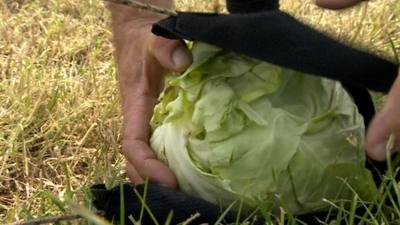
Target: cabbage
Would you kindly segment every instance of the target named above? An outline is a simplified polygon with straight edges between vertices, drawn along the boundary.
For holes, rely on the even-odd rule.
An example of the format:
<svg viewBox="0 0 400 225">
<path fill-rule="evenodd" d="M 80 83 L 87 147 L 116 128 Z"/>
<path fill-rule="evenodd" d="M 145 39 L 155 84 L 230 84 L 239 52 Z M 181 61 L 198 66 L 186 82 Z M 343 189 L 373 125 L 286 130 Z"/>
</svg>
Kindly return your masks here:
<svg viewBox="0 0 400 225">
<path fill-rule="evenodd" d="M 371 176 L 365 168 L 365 156 L 362 149 L 365 128 L 362 117 L 352 99 L 338 82 L 309 75 L 283 68 L 230 52 L 202 43 L 195 43 L 192 50 L 195 62 L 182 76 L 170 77 L 155 109 L 151 123 L 152 129 L 151 146 L 159 158 L 165 162 L 176 175 L 180 190 L 186 193 L 226 207 L 235 202 L 247 210 L 252 210 L 258 207 L 276 212 L 282 207 L 293 214 L 301 214 L 326 210 L 328 204 L 326 200 L 335 201 L 342 199 L 350 199 L 354 189 L 364 198 L 371 198 L 375 189 Z"/>
</svg>

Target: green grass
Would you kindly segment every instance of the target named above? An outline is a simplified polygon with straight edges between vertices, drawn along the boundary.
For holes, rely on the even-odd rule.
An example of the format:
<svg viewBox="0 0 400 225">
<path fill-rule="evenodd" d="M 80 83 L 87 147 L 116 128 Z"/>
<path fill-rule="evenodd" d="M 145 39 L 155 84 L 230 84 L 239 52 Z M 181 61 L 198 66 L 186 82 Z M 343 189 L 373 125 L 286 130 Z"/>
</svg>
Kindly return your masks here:
<svg viewBox="0 0 400 225">
<path fill-rule="evenodd" d="M 91 208 L 91 198 L 87 191 L 91 184 L 100 182 L 105 183 L 110 187 L 117 185 L 125 179 L 123 159 L 120 153 L 120 140 L 121 117 L 115 67 L 112 53 L 111 34 L 108 28 L 109 14 L 100 0 L 81 1 L 75 0 L 21 0 L 17 1 L 0 0 L 0 214 L 0 224 L 46 216 L 72 213 L 78 204 Z M 398 18 L 400 6 L 395 0 L 376 0 L 355 9 L 338 12 L 333 12 L 318 10 L 311 1 L 287 0 L 283 2 L 283 8 L 303 21 L 352 46 L 367 50 L 394 61 L 399 53 L 400 43 L 400 23 Z M 395 197 L 387 192 L 388 187 L 382 187 L 382 191 L 393 204 L 385 209 L 383 202 L 384 198 L 372 204 L 383 207 L 376 215 L 365 215 L 365 224 L 385 224 L 400 218 L 399 207 Z M 224 11 L 224 6 L 216 2 L 188 0 L 178 0 L 177 7 L 182 10 L 212 11 L 219 10 Z M 337 207 L 341 213 L 337 220 L 351 224 L 355 215 L 339 205 L 332 207 Z M 100 222 L 85 211 L 80 210 L 90 220 L 81 220 L 77 223 Z M 387 186 L 398 188 L 392 178 L 393 174 L 387 174 Z M 375 96 L 377 103 L 382 104 L 384 96 Z M 281 218 L 276 224 L 285 224 Z M 353 201 L 360 201 L 355 197 Z"/>
</svg>

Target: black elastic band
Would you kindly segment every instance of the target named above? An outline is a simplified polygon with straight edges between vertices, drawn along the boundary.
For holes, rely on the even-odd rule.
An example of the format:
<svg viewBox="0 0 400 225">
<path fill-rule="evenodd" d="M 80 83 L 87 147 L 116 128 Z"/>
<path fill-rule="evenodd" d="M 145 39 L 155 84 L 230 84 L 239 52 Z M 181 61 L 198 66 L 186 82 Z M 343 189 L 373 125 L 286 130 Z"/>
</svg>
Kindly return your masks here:
<svg viewBox="0 0 400 225">
<path fill-rule="evenodd" d="M 227 7 L 230 13 L 247 13 L 276 9 L 280 8 L 279 7 L 279 0 L 227 0 Z"/>
<path fill-rule="evenodd" d="M 244 212 L 240 215 L 236 212 L 231 210 L 225 211 L 217 205 L 184 194 L 178 191 L 150 183 L 147 186 L 143 185 L 123 184 L 124 193 L 121 195 L 119 186 L 112 189 L 107 190 L 104 185 L 96 185 L 91 188 L 94 200 L 93 203 L 97 209 L 105 212 L 106 219 L 116 222 L 121 220 L 120 215 L 124 215 L 126 224 L 133 224 L 131 219 L 140 220 L 141 224 L 149 225 L 164 224 L 169 220 L 169 224 L 179 224 L 187 220 L 197 213 L 200 215 L 193 220 L 192 224 L 215 224 L 221 217 L 224 213 L 222 224 L 230 224 L 247 221 L 254 225 L 261 225 L 266 224 L 263 217 L 247 217 Z M 336 212 L 321 212 L 317 213 L 296 216 L 296 219 L 303 222 L 298 224 L 320 224 L 320 221 L 331 220 L 336 218 Z M 142 197 L 146 191 L 146 195 L 145 206 L 151 211 L 143 210 L 143 205 L 135 191 Z M 359 207 L 356 211 L 357 215 L 365 215 L 365 208 Z M 124 212 L 121 214 L 121 200 L 124 201 Z M 156 219 L 157 223 L 152 219 Z"/>
<path fill-rule="evenodd" d="M 191 197 L 176 190 L 150 183 L 147 186 L 143 185 L 124 184 L 122 189 L 125 191 L 121 194 L 121 187 L 118 186 L 108 191 L 104 185 L 94 185 L 91 189 L 94 199 L 93 204 L 97 209 L 105 212 L 105 217 L 110 221 L 120 221 L 121 209 L 121 200 L 124 200 L 124 212 L 126 224 L 132 224 L 129 216 L 137 221 L 140 219 L 141 224 L 150 225 L 155 225 L 153 218 L 157 220 L 158 224 L 166 224 L 167 220 L 171 224 L 179 224 L 187 220 L 197 213 L 200 215 L 190 224 L 215 224 L 224 212 L 219 206 L 198 198 Z M 237 222 L 244 222 L 248 216 L 238 214 L 237 212 L 229 210 L 225 212 L 223 224 L 229 224 Z M 142 197 L 146 194 L 145 205 L 151 211 L 144 210 L 142 214 L 143 206 L 139 197 Z M 260 218 L 251 223 L 255 225 L 261 225 L 265 224 Z"/>
<path fill-rule="evenodd" d="M 308 74 L 334 79 L 346 84 L 350 84 L 360 88 L 366 88 L 376 91 L 387 92 L 397 76 L 398 66 L 383 59 L 346 46 L 303 24 L 287 14 L 278 10 L 273 10 L 253 13 L 224 15 L 193 13 L 180 13 L 175 17 L 171 17 L 160 22 L 153 27 L 153 33 L 164 37 L 200 41 L 215 45 L 227 50 L 246 55 L 260 60 Z"/>
</svg>

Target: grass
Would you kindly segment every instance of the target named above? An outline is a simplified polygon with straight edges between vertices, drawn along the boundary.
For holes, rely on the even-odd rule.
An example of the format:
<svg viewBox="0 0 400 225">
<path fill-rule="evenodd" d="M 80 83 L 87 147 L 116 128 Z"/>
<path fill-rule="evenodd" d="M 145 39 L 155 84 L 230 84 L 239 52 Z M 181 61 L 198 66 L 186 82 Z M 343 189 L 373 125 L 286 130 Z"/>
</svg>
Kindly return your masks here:
<svg viewBox="0 0 400 225">
<path fill-rule="evenodd" d="M 112 45 L 110 41 L 111 34 L 108 28 L 109 15 L 102 2 L 98 0 L 80 1 L 76 0 L 0 0 L 0 224 L 46 216 L 70 213 L 77 203 L 90 208 L 90 196 L 87 189 L 94 183 L 106 183 L 109 187 L 114 186 L 125 179 L 123 158 L 120 153 L 120 138 L 121 118 Z M 314 6 L 312 1 L 285 0 L 282 5 L 284 9 L 306 23 L 352 46 L 373 52 L 394 62 L 400 51 L 400 22 L 396 14 L 400 16 L 400 4 L 394 0 L 377 0 L 353 9 L 340 12 L 323 11 Z M 177 7 L 182 10 L 212 11 L 225 9 L 223 4 L 206 1 L 192 0 L 177 0 Z M 365 224 L 376 224 L 400 218 L 397 201 L 390 208 L 394 213 L 388 216 L 384 213 L 368 216 Z M 342 213 L 340 219 L 351 225 L 353 214 L 337 206 Z M 397 187 L 390 175 L 387 180 L 387 186 Z M 384 96 L 375 96 L 379 105 L 384 101 Z M 395 201 L 395 196 L 388 195 L 389 201 Z M 90 223 L 82 220 L 76 223 Z M 384 193 L 388 187 L 383 187 Z"/>
</svg>

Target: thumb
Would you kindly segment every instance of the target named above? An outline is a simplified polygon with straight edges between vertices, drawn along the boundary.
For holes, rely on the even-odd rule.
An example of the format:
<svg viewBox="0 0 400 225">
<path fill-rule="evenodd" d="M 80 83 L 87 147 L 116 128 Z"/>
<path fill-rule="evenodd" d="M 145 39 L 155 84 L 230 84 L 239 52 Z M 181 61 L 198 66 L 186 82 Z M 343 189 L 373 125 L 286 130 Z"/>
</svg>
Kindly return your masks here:
<svg viewBox="0 0 400 225">
<path fill-rule="evenodd" d="M 153 36 L 148 49 L 150 52 L 164 68 L 170 71 L 178 72 L 182 72 L 188 68 L 192 62 L 192 56 L 186 45 L 183 41 L 179 40 L 170 40 L 155 36 Z"/>
<path fill-rule="evenodd" d="M 387 111 L 383 110 L 377 114 L 371 123 L 368 130 L 366 142 L 366 147 L 367 153 L 370 158 L 374 160 L 380 161 L 384 161 L 386 158 L 386 152 L 387 142 L 389 138 L 391 133 L 389 117 Z"/>
<path fill-rule="evenodd" d="M 385 160 L 387 150 L 392 151 L 397 149 L 386 149 L 388 141 L 391 135 L 394 135 L 394 144 L 397 144 L 397 147 L 400 146 L 400 107 L 398 103 L 400 98 L 400 74 L 392 87 L 387 98 L 384 108 L 378 113 L 370 125 L 367 135 L 366 144 L 367 152 L 369 156 L 373 159 L 378 160 Z"/>
</svg>

